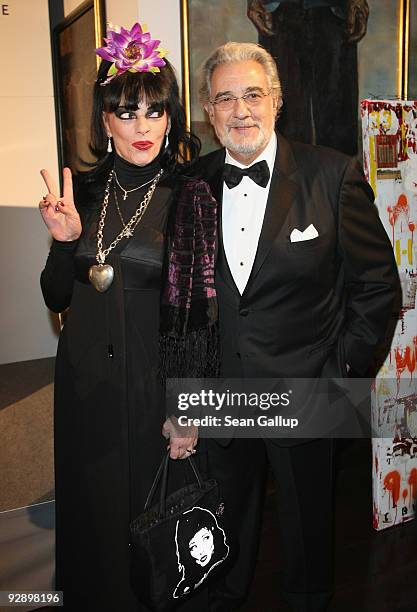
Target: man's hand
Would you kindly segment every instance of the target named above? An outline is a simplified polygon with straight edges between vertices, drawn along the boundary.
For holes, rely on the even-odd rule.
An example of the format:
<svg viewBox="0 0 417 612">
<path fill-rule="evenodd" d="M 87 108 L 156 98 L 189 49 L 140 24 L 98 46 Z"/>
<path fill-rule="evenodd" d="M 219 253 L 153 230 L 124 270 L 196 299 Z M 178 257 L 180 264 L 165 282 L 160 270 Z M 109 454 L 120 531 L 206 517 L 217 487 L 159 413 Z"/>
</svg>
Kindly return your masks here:
<svg viewBox="0 0 417 612">
<path fill-rule="evenodd" d="M 162 434 L 166 439 L 169 439 L 169 444 L 167 448 L 170 449 L 170 457 L 173 459 L 185 459 L 196 452 L 194 449 L 198 441 L 198 429 L 195 425 L 189 426 L 180 426 L 176 417 L 172 416 L 167 418 L 163 425 Z"/>
<path fill-rule="evenodd" d="M 273 36 L 275 33 L 272 28 L 272 15 L 270 12 L 266 11 L 263 0 L 248 0 L 247 9 L 247 15 L 257 29 L 259 33 L 265 35 L 269 36 Z"/>
<path fill-rule="evenodd" d="M 347 4 L 346 31 L 349 43 L 355 43 L 360 41 L 365 36 L 367 29 L 367 23 L 369 15 L 369 8 L 367 0 L 347 0 Z"/>
</svg>

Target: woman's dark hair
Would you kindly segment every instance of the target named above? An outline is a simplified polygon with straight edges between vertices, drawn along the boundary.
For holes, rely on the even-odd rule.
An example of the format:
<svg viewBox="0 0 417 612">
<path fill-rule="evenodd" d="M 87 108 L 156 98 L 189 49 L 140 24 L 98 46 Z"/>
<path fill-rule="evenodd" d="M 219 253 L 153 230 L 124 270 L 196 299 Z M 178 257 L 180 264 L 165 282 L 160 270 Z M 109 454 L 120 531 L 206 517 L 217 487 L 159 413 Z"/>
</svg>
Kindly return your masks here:
<svg viewBox="0 0 417 612">
<path fill-rule="evenodd" d="M 122 75 L 114 77 L 107 85 L 101 85 L 107 78 L 107 73 L 111 65 L 109 61 L 103 61 L 100 66 L 93 94 L 93 107 L 91 127 L 91 139 L 90 150 L 100 163 L 107 155 L 107 136 L 103 123 L 102 111 L 114 112 L 120 104 L 122 97 L 124 106 L 129 110 L 136 110 L 140 102 L 144 100 L 147 105 L 161 105 L 168 115 L 171 122 L 171 128 L 169 134 L 169 146 L 162 160 L 162 165 L 166 170 L 174 171 L 178 163 L 193 162 L 200 152 L 200 144 L 199 139 L 187 132 L 185 112 L 180 101 L 178 85 L 174 70 L 169 62 L 165 58 L 166 64 L 160 68 L 160 72 L 155 74 L 147 72 L 137 73 L 126 72 Z"/>
<path fill-rule="evenodd" d="M 93 169 L 86 173 L 79 173 L 80 186 L 87 187 L 86 183 L 95 182 L 110 171 L 114 162 L 114 153 L 107 153 L 107 147 L 108 138 L 103 122 L 103 112 L 114 112 L 123 98 L 123 105 L 128 110 L 136 110 L 140 102 L 145 101 L 148 106 L 152 105 L 157 109 L 166 110 L 170 120 L 171 125 L 168 138 L 169 144 L 161 156 L 161 164 L 162 168 L 172 173 L 189 167 L 198 157 L 201 147 L 199 139 L 187 130 L 185 112 L 180 100 L 178 84 L 175 73 L 170 63 L 165 59 L 166 65 L 160 68 L 160 72 L 155 74 L 147 72 L 138 73 L 126 72 L 119 76 L 114 77 L 107 85 L 101 85 L 106 81 L 111 62 L 102 61 L 98 73 L 93 92 L 93 105 L 91 125 L 90 150 L 97 161 L 92 164 L 85 164 Z"/>
</svg>

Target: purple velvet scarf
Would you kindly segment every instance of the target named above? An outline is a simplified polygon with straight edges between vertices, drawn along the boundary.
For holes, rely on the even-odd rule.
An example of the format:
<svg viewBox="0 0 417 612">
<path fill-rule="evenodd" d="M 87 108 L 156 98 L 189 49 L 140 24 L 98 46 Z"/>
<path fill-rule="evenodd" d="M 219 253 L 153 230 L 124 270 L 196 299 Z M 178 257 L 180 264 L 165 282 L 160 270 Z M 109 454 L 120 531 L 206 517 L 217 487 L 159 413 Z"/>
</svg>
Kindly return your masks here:
<svg viewBox="0 0 417 612">
<path fill-rule="evenodd" d="M 162 294 L 160 332 L 160 350 L 161 360 L 160 371 L 162 378 L 173 377 L 217 377 L 219 367 L 218 318 L 218 311 L 214 279 L 215 256 L 217 223 L 217 204 L 205 182 L 197 179 L 188 178 L 183 180 L 182 187 L 178 195 L 172 220 L 168 233 L 166 283 Z"/>
</svg>

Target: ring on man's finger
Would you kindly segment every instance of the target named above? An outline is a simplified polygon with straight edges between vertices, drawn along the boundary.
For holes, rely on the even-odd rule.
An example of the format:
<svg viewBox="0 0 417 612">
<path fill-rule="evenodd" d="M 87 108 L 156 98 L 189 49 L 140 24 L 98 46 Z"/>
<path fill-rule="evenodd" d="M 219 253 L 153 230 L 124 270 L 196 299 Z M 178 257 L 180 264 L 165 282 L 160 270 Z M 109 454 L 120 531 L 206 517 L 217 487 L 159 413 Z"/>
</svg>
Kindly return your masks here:
<svg viewBox="0 0 417 612">
<path fill-rule="evenodd" d="M 192 448 L 191 449 L 187 449 L 187 453 L 188 452 L 193 455 L 194 454 L 196 453 L 196 449 Z"/>
</svg>

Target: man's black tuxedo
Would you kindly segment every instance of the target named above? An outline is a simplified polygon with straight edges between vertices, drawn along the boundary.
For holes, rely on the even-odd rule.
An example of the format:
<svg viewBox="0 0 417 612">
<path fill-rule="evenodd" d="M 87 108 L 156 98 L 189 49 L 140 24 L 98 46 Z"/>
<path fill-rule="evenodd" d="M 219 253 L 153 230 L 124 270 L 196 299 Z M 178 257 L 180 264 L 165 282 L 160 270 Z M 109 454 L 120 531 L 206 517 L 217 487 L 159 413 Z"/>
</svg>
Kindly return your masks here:
<svg viewBox="0 0 417 612">
<path fill-rule="evenodd" d="M 228 377 L 261 378 L 295 377 L 304 378 L 347 376 L 347 366 L 359 375 L 365 375 L 371 363 L 376 346 L 384 337 L 400 286 L 392 249 L 373 202 L 373 194 L 356 160 L 329 149 L 288 142 L 278 134 L 278 147 L 263 224 L 253 267 L 245 291 L 240 295 L 229 270 L 223 247 L 220 210 L 219 244 L 216 271 L 216 288 L 219 306 L 221 357 L 221 376 Z M 207 441 L 210 474 L 221 482 L 224 493 L 235 513 L 233 524 L 240 529 L 242 551 L 234 573 L 225 583 L 222 595 L 229 603 L 214 609 L 233 609 L 232 602 L 244 597 L 255 561 L 257 532 L 259 528 L 264 462 L 267 455 L 281 490 L 279 509 L 288 574 L 285 581 L 288 598 L 297 610 L 323 610 L 331 590 L 332 498 L 332 454 L 330 440 L 311 441 L 307 444 L 281 440 L 269 441 L 235 439 L 227 446 Z M 202 158 L 199 167 L 202 178 L 208 182 L 221 210 L 225 150 L 221 149 Z M 295 229 L 303 231 L 313 223 L 319 237 L 299 242 L 290 242 L 290 234 Z M 310 480 L 319 488 L 309 490 Z"/>
<path fill-rule="evenodd" d="M 324 374 L 346 376 L 346 362 L 360 375 L 364 375 L 369 367 L 377 344 L 384 336 L 398 289 L 398 278 L 392 247 L 379 219 L 371 188 L 365 180 L 356 160 L 328 149 L 289 142 L 278 135 L 278 151 L 255 262 L 247 285 L 241 297 L 231 275 L 224 253 L 220 226 L 216 279 L 222 339 L 228 339 L 222 343 L 222 374 L 250 377 L 316 377 Z M 224 148 L 205 156 L 200 163 L 205 168 L 203 176 L 221 207 L 223 184 L 222 177 L 225 153 Z M 299 242 L 289 242 L 292 229 L 305 230 L 312 223 L 320 234 L 317 238 Z"/>
</svg>

